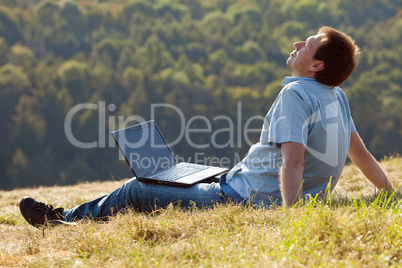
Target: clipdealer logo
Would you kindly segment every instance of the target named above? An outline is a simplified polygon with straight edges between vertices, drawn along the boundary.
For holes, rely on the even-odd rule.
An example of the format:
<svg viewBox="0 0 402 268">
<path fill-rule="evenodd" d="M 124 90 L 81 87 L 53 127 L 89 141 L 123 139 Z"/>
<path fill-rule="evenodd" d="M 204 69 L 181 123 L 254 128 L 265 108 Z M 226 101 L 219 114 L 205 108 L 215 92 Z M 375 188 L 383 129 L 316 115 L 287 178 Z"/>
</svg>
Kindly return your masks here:
<svg viewBox="0 0 402 268">
<path fill-rule="evenodd" d="M 263 122 L 264 117 L 259 115 L 251 117 L 243 124 L 242 121 L 242 110 L 241 101 L 237 105 L 237 113 L 236 120 L 232 120 L 229 116 L 223 115 L 216 116 L 211 120 L 204 116 L 200 115 L 191 117 L 186 122 L 184 114 L 178 107 L 170 104 L 151 104 L 151 118 L 155 118 L 156 113 L 158 109 L 170 109 L 177 113 L 180 124 L 180 132 L 176 139 L 168 144 L 173 147 L 184 138 L 189 145 L 195 149 L 203 149 L 211 147 L 219 149 L 230 147 L 242 147 L 244 142 L 250 146 L 254 143 L 249 138 L 250 133 L 259 133 L 261 128 L 255 129 L 250 126 L 253 121 L 258 121 Z M 109 133 L 115 130 L 125 128 L 134 122 L 141 123 L 148 121 L 138 115 L 133 115 L 128 117 L 120 116 L 107 116 L 107 112 L 113 112 L 117 109 L 113 103 L 106 106 L 105 102 L 100 102 L 99 104 L 89 103 L 78 104 L 71 109 L 66 116 L 64 127 L 66 137 L 71 144 L 79 148 L 85 149 L 96 148 L 115 147 L 115 142 L 110 135 L 107 141 L 106 132 L 107 129 Z M 90 109 L 98 112 L 98 141 L 85 142 L 81 141 L 73 134 L 72 123 L 76 114 L 86 109 Z M 201 133 L 209 134 L 210 138 L 209 142 L 198 144 L 194 141 L 192 135 Z M 218 143 L 218 137 L 221 133 L 225 133 L 229 135 L 229 139 L 222 143 Z M 213 130 L 212 124 L 217 122 L 228 127 Z M 197 122 L 203 124 L 203 128 L 193 127 Z M 136 145 L 130 144 L 131 149 Z"/>
<path fill-rule="evenodd" d="M 213 122 L 221 122 L 229 127 L 212 131 L 212 124 L 210 120 L 204 116 L 195 116 L 186 121 L 183 112 L 176 106 L 169 104 L 151 104 L 151 118 L 154 118 L 157 109 L 172 109 L 177 113 L 181 128 L 178 137 L 168 145 L 173 146 L 184 138 L 191 147 L 197 149 L 202 149 L 211 147 L 219 149 L 230 147 L 242 146 L 244 140 L 249 147 L 253 145 L 249 138 L 249 133 L 265 133 L 267 129 L 254 129 L 250 128 L 251 122 L 256 121 L 264 122 L 264 116 L 254 116 L 248 119 L 244 125 L 242 125 L 241 103 L 239 102 L 237 106 L 237 119 L 235 123 L 229 116 L 221 115 L 217 116 L 212 119 Z M 106 110 L 113 113 L 116 109 L 115 104 L 110 104 L 106 107 L 105 101 L 98 104 L 86 103 L 77 105 L 70 110 L 67 115 L 64 124 L 64 128 L 66 136 L 70 143 L 77 147 L 84 149 L 94 148 L 98 147 L 103 148 L 107 147 L 112 148 L 116 146 L 114 141 L 110 134 L 107 144 L 106 139 L 106 128 L 110 132 L 119 129 L 126 128 L 131 122 L 141 123 L 147 121 L 142 117 L 137 115 L 133 115 L 126 118 L 123 116 L 106 116 Z M 323 118 L 320 110 L 318 110 L 308 117 L 305 121 L 302 128 L 303 132 L 308 131 L 308 127 L 314 124 L 325 120 L 326 132 L 324 153 L 316 150 L 306 145 L 306 150 L 312 155 L 323 162 L 331 166 L 336 167 L 339 163 L 339 124 L 337 119 L 339 116 L 339 103 L 336 101 L 329 104 L 324 107 L 325 118 Z M 72 122 L 75 115 L 80 111 L 86 109 L 98 110 L 98 118 L 99 122 L 98 135 L 98 141 L 86 142 L 79 141 L 74 135 L 72 129 Z M 210 134 L 211 139 L 209 143 L 197 144 L 192 140 L 191 133 L 205 133 Z M 223 144 L 218 144 L 217 137 L 220 133 L 228 133 L 230 138 Z M 281 116 L 273 119 L 269 127 L 275 127 L 283 120 L 287 120 L 286 116 Z M 200 121 L 204 123 L 205 128 L 193 128 L 192 126 L 195 121 Z M 135 148 L 136 144 L 128 144 L 131 148 Z"/>
</svg>

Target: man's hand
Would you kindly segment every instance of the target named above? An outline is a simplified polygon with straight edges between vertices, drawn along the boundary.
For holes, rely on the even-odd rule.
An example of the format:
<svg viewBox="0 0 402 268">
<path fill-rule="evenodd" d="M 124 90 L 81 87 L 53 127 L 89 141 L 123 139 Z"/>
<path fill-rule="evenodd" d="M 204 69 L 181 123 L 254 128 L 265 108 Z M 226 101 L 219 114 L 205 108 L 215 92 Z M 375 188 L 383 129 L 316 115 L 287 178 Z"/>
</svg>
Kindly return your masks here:
<svg viewBox="0 0 402 268">
<path fill-rule="evenodd" d="M 305 165 L 304 158 L 305 152 L 305 148 L 302 144 L 291 142 L 281 143 L 281 150 L 283 162 L 282 166 L 279 173 L 280 186 L 283 204 L 283 205 L 287 207 L 291 207 L 301 199 L 303 198 L 303 188 L 302 184 L 303 180 L 303 173 Z"/>
<path fill-rule="evenodd" d="M 350 145 L 348 153 L 349 156 L 353 162 L 363 173 L 378 189 L 387 191 L 389 193 L 395 191 L 393 187 L 387 178 L 384 172 L 378 163 L 366 148 L 357 131 L 356 131 L 351 134 Z"/>
</svg>

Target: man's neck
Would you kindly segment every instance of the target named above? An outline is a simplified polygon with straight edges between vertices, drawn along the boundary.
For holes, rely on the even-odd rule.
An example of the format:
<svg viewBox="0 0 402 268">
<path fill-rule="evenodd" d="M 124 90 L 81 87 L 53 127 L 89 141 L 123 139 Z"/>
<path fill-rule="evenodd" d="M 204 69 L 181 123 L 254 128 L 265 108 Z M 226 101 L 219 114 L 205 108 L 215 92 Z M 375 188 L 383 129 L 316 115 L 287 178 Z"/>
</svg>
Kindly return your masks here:
<svg viewBox="0 0 402 268">
<path fill-rule="evenodd" d="M 292 72 L 292 77 L 302 77 L 311 78 L 315 79 L 315 74 L 314 72 L 306 74 L 297 74 Z"/>
</svg>

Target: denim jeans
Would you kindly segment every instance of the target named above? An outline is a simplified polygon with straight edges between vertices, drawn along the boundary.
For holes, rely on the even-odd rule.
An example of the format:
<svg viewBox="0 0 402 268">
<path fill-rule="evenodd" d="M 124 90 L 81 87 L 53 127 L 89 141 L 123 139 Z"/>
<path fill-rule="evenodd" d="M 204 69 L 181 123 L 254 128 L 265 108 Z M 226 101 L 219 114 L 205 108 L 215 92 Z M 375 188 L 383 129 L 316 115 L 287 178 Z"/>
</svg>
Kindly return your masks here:
<svg viewBox="0 0 402 268">
<path fill-rule="evenodd" d="M 225 199 L 219 183 L 199 183 L 187 188 L 176 187 L 156 184 L 139 182 L 136 178 L 132 178 L 119 188 L 109 194 L 77 206 L 69 210 L 65 210 L 63 215 L 66 221 L 74 221 L 83 219 L 87 217 L 96 220 L 105 219 L 109 216 L 116 214 L 119 211 L 128 208 L 132 208 L 138 211 L 146 211 L 150 212 L 160 208 L 166 208 L 170 203 L 183 208 L 196 206 L 197 208 L 210 207 L 216 204 L 223 203 Z"/>
</svg>

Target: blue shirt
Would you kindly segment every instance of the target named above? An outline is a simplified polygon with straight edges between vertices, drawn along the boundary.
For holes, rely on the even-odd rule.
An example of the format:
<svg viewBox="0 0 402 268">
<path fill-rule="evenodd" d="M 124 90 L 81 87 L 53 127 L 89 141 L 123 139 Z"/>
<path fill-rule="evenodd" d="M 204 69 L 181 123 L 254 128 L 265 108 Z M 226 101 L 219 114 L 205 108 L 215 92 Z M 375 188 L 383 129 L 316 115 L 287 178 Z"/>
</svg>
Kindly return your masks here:
<svg viewBox="0 0 402 268">
<path fill-rule="evenodd" d="M 331 87 L 318 83 L 315 79 L 302 77 L 286 77 L 283 82 L 283 88 L 265 117 L 259 142 L 251 147 L 246 157 L 239 163 L 225 176 L 221 180 L 221 187 L 225 194 L 232 199 L 239 202 L 248 200 L 252 203 L 268 207 L 273 204 L 282 204 L 278 173 L 282 163 L 280 144 L 286 142 L 294 142 L 304 145 L 306 149 L 303 187 L 304 196 L 323 194 L 331 181 L 330 190 L 334 188 L 339 178 L 345 163 L 350 142 L 350 136 L 355 129 L 346 95 L 340 87 Z"/>
</svg>

